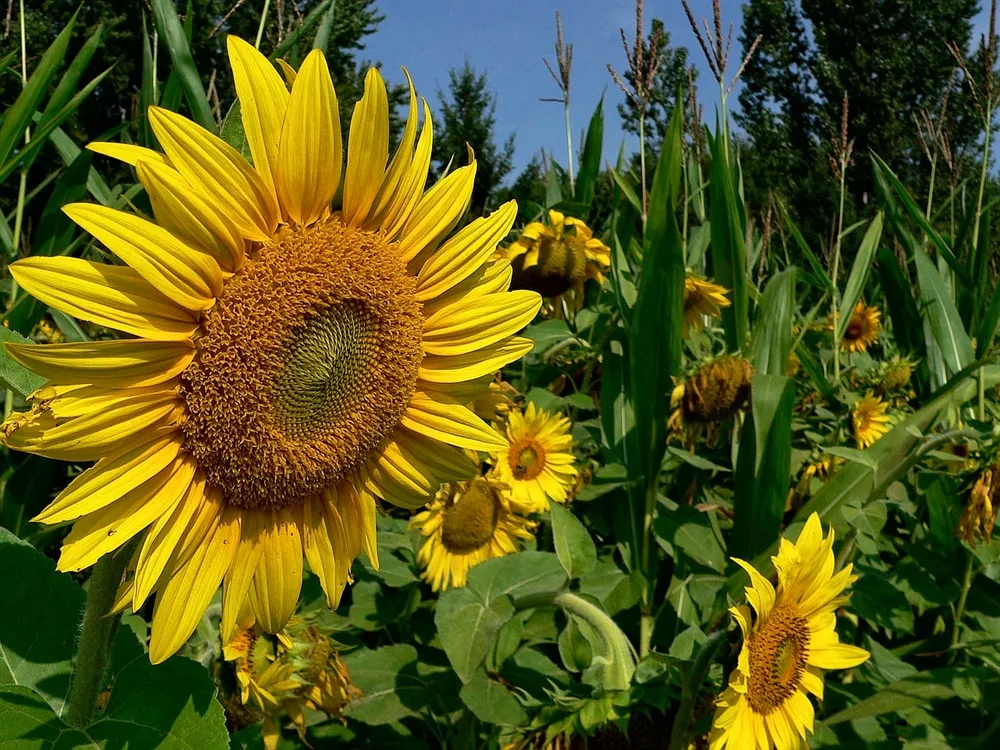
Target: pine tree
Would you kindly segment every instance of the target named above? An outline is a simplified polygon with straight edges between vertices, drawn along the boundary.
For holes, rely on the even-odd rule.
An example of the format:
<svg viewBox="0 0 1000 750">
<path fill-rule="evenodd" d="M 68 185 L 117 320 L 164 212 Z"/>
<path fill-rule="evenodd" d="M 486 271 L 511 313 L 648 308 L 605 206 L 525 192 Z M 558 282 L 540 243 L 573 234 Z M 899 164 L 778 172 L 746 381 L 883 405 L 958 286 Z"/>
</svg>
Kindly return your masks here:
<svg viewBox="0 0 1000 750">
<path fill-rule="evenodd" d="M 489 91 L 486 73 L 478 74 L 467 61 L 462 68 L 450 68 L 447 94 L 439 90 L 437 95 L 441 101 L 440 114 L 436 122 L 433 157 L 439 172 L 445 171 L 450 162 L 452 169 L 467 162 L 467 145 L 473 149 L 477 162 L 477 169 L 470 206 L 471 214 L 482 214 L 492 203 L 491 199 L 505 178 L 513 170 L 514 136 L 509 136 L 501 147 L 497 145 L 495 131 L 496 96 Z"/>
</svg>

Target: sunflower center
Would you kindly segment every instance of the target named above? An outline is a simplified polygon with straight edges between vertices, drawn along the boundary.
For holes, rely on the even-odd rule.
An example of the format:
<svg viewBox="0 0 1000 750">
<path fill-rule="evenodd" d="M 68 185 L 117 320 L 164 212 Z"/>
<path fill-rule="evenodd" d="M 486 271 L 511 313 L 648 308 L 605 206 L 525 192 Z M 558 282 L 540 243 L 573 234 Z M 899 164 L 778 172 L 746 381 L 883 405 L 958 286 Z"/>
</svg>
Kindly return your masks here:
<svg viewBox="0 0 1000 750">
<path fill-rule="evenodd" d="M 414 390 L 421 357 L 422 314 L 414 293 L 415 280 L 406 271 L 395 244 L 387 243 L 380 234 L 344 227 L 337 219 L 278 235 L 227 284 L 215 307 L 204 318 L 196 341 L 197 357 L 182 376 L 181 392 L 186 402 L 185 444 L 210 483 L 221 489 L 230 503 L 242 508 L 274 508 L 301 504 L 305 498 L 355 473 L 395 428 Z"/>
<path fill-rule="evenodd" d="M 775 710 L 791 697 L 798 688 L 806 668 L 810 638 L 807 621 L 791 607 L 777 607 L 763 622 L 762 626 L 749 637 L 749 678 L 747 690 L 747 698 L 753 710 L 759 714 L 766 715 Z"/>
<path fill-rule="evenodd" d="M 683 406 L 685 418 L 697 422 L 711 422 L 723 420 L 733 415 L 743 407 L 750 395 L 752 371 L 748 361 L 735 357 L 723 357 L 704 367 L 686 382 L 684 391 Z"/>
<path fill-rule="evenodd" d="M 500 493 L 486 481 L 475 481 L 455 503 L 447 508 L 442 526 L 442 542 L 449 551 L 457 553 L 466 553 L 474 551 L 484 546 L 492 539 L 499 520 L 501 509 Z"/>
<path fill-rule="evenodd" d="M 544 234 L 538 241 L 539 256 L 537 265 L 524 268 L 525 255 L 519 256 L 512 261 L 513 279 L 512 288 L 534 290 L 545 296 L 557 296 L 580 284 L 586 279 L 587 259 L 582 243 L 574 237 L 566 236 L 559 239 Z"/>
<path fill-rule="evenodd" d="M 538 476 L 542 471 L 545 465 L 545 451 L 538 442 L 530 439 L 522 439 L 510 449 L 508 456 L 509 466 L 515 479 L 529 481 Z"/>
</svg>

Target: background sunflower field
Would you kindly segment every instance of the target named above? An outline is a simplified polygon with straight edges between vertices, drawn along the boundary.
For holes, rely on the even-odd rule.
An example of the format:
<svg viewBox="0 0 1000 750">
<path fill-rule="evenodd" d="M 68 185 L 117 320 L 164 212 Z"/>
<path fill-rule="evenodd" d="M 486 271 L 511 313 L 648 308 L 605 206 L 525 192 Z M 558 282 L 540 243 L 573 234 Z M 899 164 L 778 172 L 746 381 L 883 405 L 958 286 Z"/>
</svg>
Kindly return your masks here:
<svg viewBox="0 0 1000 750">
<path fill-rule="evenodd" d="M 996 1 L 979 43 L 972 39 L 973 0 L 748 0 L 736 46 L 719 2 L 618 2 L 637 27 L 621 34 L 626 57 L 607 64 L 626 138 L 615 154 L 604 150 L 607 102 L 573 99 L 573 48 L 556 13 L 555 57 L 544 62 L 559 91 L 567 128 L 518 174 L 484 73 L 454 67 L 435 113 L 423 106 L 430 188 L 476 159 L 465 218 L 455 228 L 463 238 L 514 224 L 479 260 L 484 285 L 507 292 L 534 318 L 515 336 L 505 328 L 490 341 L 493 369 L 452 387 L 447 397 L 480 431 L 445 457 L 424 451 L 420 476 L 384 467 L 376 513 L 373 536 L 356 503 L 331 534 L 356 557 L 337 608 L 331 580 L 306 565 L 293 615 L 272 633 L 247 610 L 225 627 L 219 591 L 178 653 L 150 660 L 151 624 L 161 596 L 126 607 L 138 535 L 88 570 L 57 573 L 57 559 L 74 523 L 41 513 L 90 463 L 48 457 L 38 426 L 73 388 L 37 373 L 53 345 L 132 339 L 33 298 L 14 278 L 25 259 L 77 258 L 115 264 L 112 249 L 75 225 L 63 207 L 79 201 L 149 217 L 156 209 L 134 164 L 102 155 L 158 148 L 157 119 L 178 112 L 249 160 L 261 123 L 246 126 L 226 52 L 228 35 L 244 39 L 243 59 L 261 62 L 283 97 L 308 57 L 328 67 L 348 153 L 353 112 L 375 79 L 361 53 L 393 4 L 361 0 L 136 0 L 128 3 L 10 0 L 0 43 L 0 293 L 4 294 L 0 356 L 0 748 L 501 748 L 505 750 L 583 748 L 991 748 L 1000 743 L 1000 545 L 994 535 L 1000 492 L 1000 316 L 995 141 L 998 104 Z M 390 149 L 415 140 L 416 118 L 407 130 L 408 86 L 384 87 Z M 699 81 L 687 50 L 669 40 L 688 26 L 713 80 Z M 458 463 L 469 468 L 461 481 L 437 481 Z"/>
</svg>

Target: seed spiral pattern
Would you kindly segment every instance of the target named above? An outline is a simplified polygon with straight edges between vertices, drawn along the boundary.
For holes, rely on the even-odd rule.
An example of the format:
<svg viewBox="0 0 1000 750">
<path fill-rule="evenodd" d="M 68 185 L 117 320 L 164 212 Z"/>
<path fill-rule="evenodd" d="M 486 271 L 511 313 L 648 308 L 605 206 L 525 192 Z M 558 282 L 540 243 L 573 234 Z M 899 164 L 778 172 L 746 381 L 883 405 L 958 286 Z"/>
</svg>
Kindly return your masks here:
<svg viewBox="0 0 1000 750">
<path fill-rule="evenodd" d="M 761 628 L 750 635 L 748 642 L 749 658 L 749 681 L 747 696 L 751 706 L 758 714 L 767 715 L 785 702 L 798 688 L 807 664 L 810 640 L 808 623 L 791 607 L 778 607 L 762 620 Z"/>
</svg>

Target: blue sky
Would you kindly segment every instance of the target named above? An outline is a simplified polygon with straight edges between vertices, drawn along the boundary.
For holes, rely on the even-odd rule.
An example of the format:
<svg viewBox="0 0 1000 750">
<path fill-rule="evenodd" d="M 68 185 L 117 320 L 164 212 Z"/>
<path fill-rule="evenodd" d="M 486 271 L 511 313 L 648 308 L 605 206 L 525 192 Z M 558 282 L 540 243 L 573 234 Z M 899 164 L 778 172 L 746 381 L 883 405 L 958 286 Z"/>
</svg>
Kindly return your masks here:
<svg viewBox="0 0 1000 750">
<path fill-rule="evenodd" d="M 605 159 L 613 160 L 623 137 L 634 140 L 622 132 L 616 108 L 625 98 L 606 71 L 609 62 L 620 72 L 626 66 L 619 29 L 624 28 L 631 44 L 634 36 L 634 0 L 433 0 L 380 0 L 379 5 L 386 18 L 375 35 L 371 36 L 361 57 L 381 61 L 387 80 L 401 83 L 404 79 L 399 67 L 406 65 L 419 91 L 437 111 L 437 88 L 446 89 L 449 69 L 468 60 L 476 70 L 485 72 L 497 97 L 497 131 L 500 139 L 515 133 L 515 172 L 521 169 L 540 149 L 553 150 L 559 163 L 565 163 L 565 134 L 562 105 L 538 101 L 544 97 L 558 97 L 560 91 L 541 61 L 544 56 L 554 65 L 555 11 L 562 10 L 565 41 L 574 45 L 571 89 L 573 126 L 577 143 L 600 96 L 605 93 Z M 708 115 L 716 86 L 678 0 L 646 0 L 646 30 L 652 17 L 662 18 L 674 44 L 686 46 L 699 70 L 700 94 Z M 735 25 L 730 73 L 738 66 L 741 53 L 737 40 L 742 16 L 740 0 L 722 0 L 722 23 Z M 712 0 L 688 0 L 697 18 L 712 16 Z M 986 28 L 988 9 L 977 18 L 976 37 Z"/>
</svg>

